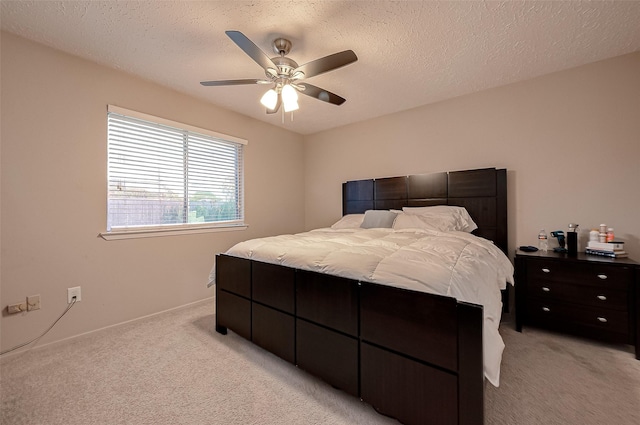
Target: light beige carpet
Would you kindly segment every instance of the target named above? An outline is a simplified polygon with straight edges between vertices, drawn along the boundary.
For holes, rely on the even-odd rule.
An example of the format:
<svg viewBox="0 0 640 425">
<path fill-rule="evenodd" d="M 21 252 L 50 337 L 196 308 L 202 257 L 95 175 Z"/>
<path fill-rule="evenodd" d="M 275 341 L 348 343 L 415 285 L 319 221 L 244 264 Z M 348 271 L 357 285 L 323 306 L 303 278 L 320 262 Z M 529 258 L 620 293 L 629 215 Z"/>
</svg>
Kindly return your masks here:
<svg viewBox="0 0 640 425">
<path fill-rule="evenodd" d="M 395 420 L 377 414 L 370 406 L 327 385 L 232 333 L 224 337 L 214 332 L 213 301 L 200 304 L 60 343 L 4 358 L 0 366 L 1 404 L 0 423 L 4 425 L 31 424 L 315 424 L 397 424 Z M 530 329 L 521 334 L 515 332 L 508 320 L 501 331 L 507 345 L 503 361 L 501 386 L 497 389 L 487 383 L 485 397 L 485 424 L 640 424 L 640 364 L 628 346 L 610 346 Z M 72 311 L 64 320 L 72 320 Z"/>
<path fill-rule="evenodd" d="M 498 389 L 487 385 L 485 394 L 486 424 L 513 425 L 517 424 L 528 425 L 541 424 L 550 425 L 627 425 L 640 424 L 640 360 L 636 360 L 633 347 L 628 345 L 612 345 L 527 327 L 520 334 L 514 330 L 514 325 L 509 319 L 502 323 L 500 332 L 506 345 L 501 368 L 501 384 Z"/>
</svg>

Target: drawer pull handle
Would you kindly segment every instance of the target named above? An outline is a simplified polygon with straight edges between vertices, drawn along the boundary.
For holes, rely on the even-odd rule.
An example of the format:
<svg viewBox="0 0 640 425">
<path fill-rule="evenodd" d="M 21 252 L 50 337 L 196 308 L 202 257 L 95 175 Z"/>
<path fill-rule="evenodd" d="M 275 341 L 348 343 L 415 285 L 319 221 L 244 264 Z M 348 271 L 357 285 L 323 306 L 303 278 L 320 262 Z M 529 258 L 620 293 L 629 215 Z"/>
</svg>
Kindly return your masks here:
<svg viewBox="0 0 640 425">
<path fill-rule="evenodd" d="M 542 291 L 546 292 L 550 292 L 550 288 L 546 287 L 542 287 Z"/>
<path fill-rule="evenodd" d="M 545 273 L 550 273 L 550 269 L 546 268 L 542 268 L 542 271 Z"/>
<path fill-rule="evenodd" d="M 607 297 L 603 295 L 599 295 L 596 297 L 600 300 L 605 301 L 607 300 Z"/>
<path fill-rule="evenodd" d="M 550 309 L 548 307 L 544 307 L 541 309 L 545 312 L 550 312 Z"/>
<path fill-rule="evenodd" d="M 603 323 L 607 323 L 607 319 L 603 317 L 597 317 L 598 320 Z"/>
<path fill-rule="evenodd" d="M 603 274 L 599 274 L 597 275 L 598 277 L 599 278 L 603 280 L 607 279 L 607 275 Z"/>
</svg>

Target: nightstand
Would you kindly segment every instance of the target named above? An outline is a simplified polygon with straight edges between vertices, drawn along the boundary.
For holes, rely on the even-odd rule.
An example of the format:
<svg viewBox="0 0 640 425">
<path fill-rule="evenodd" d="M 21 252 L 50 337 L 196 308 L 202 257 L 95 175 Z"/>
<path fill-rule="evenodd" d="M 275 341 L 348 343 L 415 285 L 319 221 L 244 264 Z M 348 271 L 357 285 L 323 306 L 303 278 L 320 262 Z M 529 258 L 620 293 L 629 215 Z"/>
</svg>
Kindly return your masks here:
<svg viewBox="0 0 640 425">
<path fill-rule="evenodd" d="M 575 257 L 560 253 L 539 251 L 532 253 L 517 251 L 515 259 L 516 323 L 516 330 L 521 332 L 523 326 L 529 325 L 605 341 L 635 345 L 636 358 L 640 360 L 640 265 L 631 259 L 614 259 L 578 253 Z"/>
</svg>

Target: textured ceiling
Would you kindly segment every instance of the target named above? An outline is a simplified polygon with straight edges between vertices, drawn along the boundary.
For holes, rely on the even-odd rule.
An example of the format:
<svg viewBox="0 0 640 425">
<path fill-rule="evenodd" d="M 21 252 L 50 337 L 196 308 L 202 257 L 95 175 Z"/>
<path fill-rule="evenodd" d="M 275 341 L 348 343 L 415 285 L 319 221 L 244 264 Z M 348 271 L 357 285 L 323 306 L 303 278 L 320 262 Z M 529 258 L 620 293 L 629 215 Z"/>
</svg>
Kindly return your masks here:
<svg viewBox="0 0 640 425">
<path fill-rule="evenodd" d="M 415 107 L 640 50 L 640 1 L 470 1 L 233 1 L 2 1 L 0 20 L 1 29 L 111 67 L 125 71 L 223 107 L 302 134 L 307 134 Z M 266 86 L 203 87 L 198 83 L 204 80 L 262 78 L 264 71 L 225 35 L 225 30 L 240 30 L 271 57 L 271 40 L 283 36 L 293 41 L 290 57 L 300 64 L 346 49 L 352 49 L 360 59 L 353 64 L 307 80 L 348 99 L 342 106 L 334 106 L 303 95 L 292 123 L 288 113 L 284 125 L 281 114 L 267 115 L 259 100 Z"/>
</svg>

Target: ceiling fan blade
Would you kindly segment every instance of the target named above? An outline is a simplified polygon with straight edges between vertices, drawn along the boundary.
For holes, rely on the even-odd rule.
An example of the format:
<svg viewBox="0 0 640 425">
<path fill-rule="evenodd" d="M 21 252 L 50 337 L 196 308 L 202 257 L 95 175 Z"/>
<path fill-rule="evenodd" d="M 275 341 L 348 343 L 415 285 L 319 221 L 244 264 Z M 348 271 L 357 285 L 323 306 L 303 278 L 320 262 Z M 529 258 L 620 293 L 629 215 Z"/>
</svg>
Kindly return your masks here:
<svg viewBox="0 0 640 425">
<path fill-rule="evenodd" d="M 305 83 L 297 83 L 305 89 L 300 92 L 302 93 L 328 103 L 339 105 L 343 104 L 347 100 L 340 96 L 328 91 L 304 82 Z"/>
<path fill-rule="evenodd" d="M 327 56 L 307 63 L 300 66 L 293 71 L 293 75 L 297 72 L 304 72 L 304 78 L 308 78 L 314 76 L 336 69 L 354 62 L 358 59 L 355 53 L 351 50 L 344 51 Z"/>
<path fill-rule="evenodd" d="M 256 45 L 242 33 L 238 31 L 226 31 L 225 33 L 249 56 L 265 70 L 272 69 L 277 72 L 278 68 L 268 56 Z"/>
<path fill-rule="evenodd" d="M 269 114 L 273 114 L 277 112 L 280 109 L 282 102 L 281 94 L 279 92 L 276 105 L 274 109 L 272 109 L 274 110 L 266 109 L 266 113 Z"/>
<path fill-rule="evenodd" d="M 208 81 L 204 81 L 199 84 L 206 86 L 223 86 L 238 85 L 253 84 L 257 84 L 270 83 L 270 81 L 254 79 L 241 79 L 237 80 L 230 80 Z"/>
</svg>

